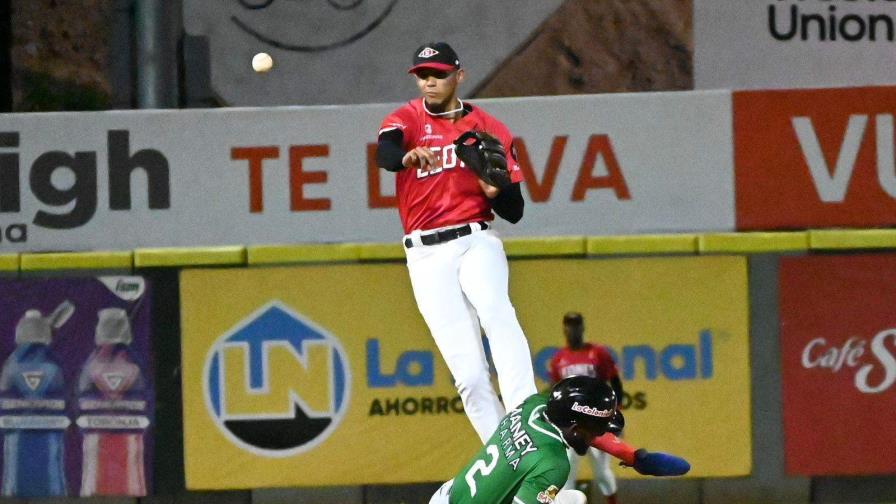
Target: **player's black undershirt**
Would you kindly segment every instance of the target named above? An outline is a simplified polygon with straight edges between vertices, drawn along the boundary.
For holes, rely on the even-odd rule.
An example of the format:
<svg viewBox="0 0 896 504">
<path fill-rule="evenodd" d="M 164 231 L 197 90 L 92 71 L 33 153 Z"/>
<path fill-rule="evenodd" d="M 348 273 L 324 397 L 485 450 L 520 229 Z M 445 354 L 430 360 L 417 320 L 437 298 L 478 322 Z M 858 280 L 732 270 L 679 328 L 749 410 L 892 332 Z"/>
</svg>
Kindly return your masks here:
<svg viewBox="0 0 896 504">
<path fill-rule="evenodd" d="M 395 172 L 399 171 L 404 168 L 402 162 L 405 152 L 402 147 L 403 139 L 403 132 L 397 128 L 381 133 L 378 138 L 378 144 L 376 157 L 378 166 L 388 171 Z"/>
<path fill-rule="evenodd" d="M 397 172 L 404 168 L 402 160 L 406 153 L 403 148 L 403 133 L 398 128 L 380 133 L 378 140 L 378 144 L 376 157 L 378 166 L 388 171 Z M 515 224 L 521 220 L 524 210 L 524 201 L 522 197 L 519 183 L 513 183 L 498 194 L 494 199 L 490 200 L 493 211 L 503 219 Z"/>
<path fill-rule="evenodd" d="M 523 215 L 524 207 L 524 201 L 522 197 L 519 183 L 513 183 L 500 192 L 495 198 L 491 200 L 492 209 L 497 215 L 511 223 L 516 223 L 520 221 Z"/>
</svg>

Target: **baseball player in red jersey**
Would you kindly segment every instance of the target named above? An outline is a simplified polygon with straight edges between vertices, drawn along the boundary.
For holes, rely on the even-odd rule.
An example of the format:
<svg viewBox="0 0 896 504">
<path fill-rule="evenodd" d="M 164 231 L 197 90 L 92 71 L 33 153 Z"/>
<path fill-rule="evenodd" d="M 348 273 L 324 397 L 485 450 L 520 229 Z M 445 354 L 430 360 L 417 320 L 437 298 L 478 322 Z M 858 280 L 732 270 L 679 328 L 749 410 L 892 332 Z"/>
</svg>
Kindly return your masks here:
<svg viewBox="0 0 896 504">
<path fill-rule="evenodd" d="M 508 265 L 501 240 L 491 227 L 495 213 L 514 224 L 522 218 L 524 204 L 519 185 L 523 176 L 513 154 L 512 135 L 506 126 L 477 106 L 461 101 L 455 93 L 465 75 L 455 51 L 445 42 L 427 43 L 416 50 L 410 70 L 422 96 L 396 109 L 383 120 L 378 135 L 377 166 L 396 173 L 396 186 L 409 274 L 417 305 L 454 379 L 469 420 L 483 442 L 490 437 L 504 414 L 536 391 L 529 347 L 508 295 Z M 501 189 L 485 182 L 459 159 L 453 142 L 467 131 L 486 132 L 502 143 L 511 184 Z M 480 325 L 489 341 L 504 407 L 492 387 L 481 338 Z"/>
<path fill-rule="evenodd" d="M 622 384 L 616 364 L 606 347 L 584 342 L 584 323 L 582 315 L 576 312 L 569 312 L 563 316 L 563 327 L 567 345 L 556 353 L 550 361 L 550 375 L 552 383 L 556 383 L 567 377 L 581 375 L 595 377 L 610 383 L 619 402 L 623 396 Z M 617 504 L 616 494 L 617 488 L 616 479 L 611 469 L 608 453 L 593 447 L 586 454 L 592 458 L 591 464 L 594 480 L 609 504 Z M 564 489 L 574 489 L 580 455 L 569 449 L 567 453 L 570 464 L 570 473 Z"/>
</svg>

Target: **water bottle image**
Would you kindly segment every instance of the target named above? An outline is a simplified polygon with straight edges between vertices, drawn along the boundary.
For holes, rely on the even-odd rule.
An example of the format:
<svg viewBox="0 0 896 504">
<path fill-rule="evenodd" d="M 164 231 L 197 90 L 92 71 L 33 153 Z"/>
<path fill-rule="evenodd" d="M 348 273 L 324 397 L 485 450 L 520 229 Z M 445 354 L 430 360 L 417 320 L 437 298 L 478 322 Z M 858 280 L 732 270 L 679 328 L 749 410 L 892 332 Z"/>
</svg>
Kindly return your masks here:
<svg viewBox="0 0 896 504">
<path fill-rule="evenodd" d="M 95 348 L 82 367 L 77 388 L 80 414 L 77 423 L 82 433 L 82 448 L 83 454 L 81 496 L 142 496 L 146 495 L 144 459 L 144 433 L 149 424 L 143 373 L 129 351 L 133 338 L 127 311 L 119 308 L 106 308 L 99 311 L 95 335 Z"/>
<path fill-rule="evenodd" d="M 62 496 L 67 495 L 64 458 L 64 434 L 70 423 L 66 410 L 64 375 L 60 366 L 50 350 L 54 334 L 74 313 L 74 307 L 67 299 L 46 317 L 38 309 L 28 309 L 17 323 L 15 333 L 16 348 L 4 363 L 0 375 L 0 428 L 3 434 L 4 462 L 2 480 L 2 496 L 33 497 Z"/>
</svg>

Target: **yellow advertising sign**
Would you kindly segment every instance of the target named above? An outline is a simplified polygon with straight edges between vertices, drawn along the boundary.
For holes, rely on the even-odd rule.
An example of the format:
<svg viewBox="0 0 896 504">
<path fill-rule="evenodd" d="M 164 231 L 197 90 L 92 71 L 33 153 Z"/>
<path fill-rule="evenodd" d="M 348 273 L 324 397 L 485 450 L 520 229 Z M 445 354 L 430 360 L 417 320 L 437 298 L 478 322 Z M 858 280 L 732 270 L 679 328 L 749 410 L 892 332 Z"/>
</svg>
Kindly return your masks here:
<svg viewBox="0 0 896 504">
<path fill-rule="evenodd" d="M 689 477 L 747 476 L 751 471 L 751 441 L 749 338 L 749 308 L 746 258 L 742 257 L 697 257 L 600 260 L 563 260 L 519 261 L 512 263 L 511 298 L 531 346 L 539 388 L 547 385 L 547 365 L 556 348 L 565 345 L 561 319 L 566 310 L 583 313 L 586 341 L 608 346 L 615 356 L 624 387 L 625 440 L 634 446 L 681 455 L 693 465 Z M 638 476 L 633 470 L 616 468 L 616 475 L 623 477 Z M 579 477 L 588 478 L 587 463 L 581 463 Z"/>
<path fill-rule="evenodd" d="M 181 276 L 185 442 L 187 485 L 194 489 L 370 484 L 439 481 L 451 478 L 480 444 L 465 415 L 450 376 L 416 308 L 404 264 L 373 264 L 184 271 Z M 512 263 L 511 295 L 531 345 L 541 389 L 546 386 L 544 369 L 555 347 L 561 345 L 560 318 L 567 309 L 584 313 L 587 339 L 610 345 L 617 353 L 626 391 L 631 393 L 626 438 L 635 445 L 682 454 L 693 463 L 693 477 L 748 474 L 750 467 L 749 377 L 745 259 L 712 257 L 662 259 L 521 261 Z M 724 454 L 706 441 L 726 439 Z"/>
</svg>

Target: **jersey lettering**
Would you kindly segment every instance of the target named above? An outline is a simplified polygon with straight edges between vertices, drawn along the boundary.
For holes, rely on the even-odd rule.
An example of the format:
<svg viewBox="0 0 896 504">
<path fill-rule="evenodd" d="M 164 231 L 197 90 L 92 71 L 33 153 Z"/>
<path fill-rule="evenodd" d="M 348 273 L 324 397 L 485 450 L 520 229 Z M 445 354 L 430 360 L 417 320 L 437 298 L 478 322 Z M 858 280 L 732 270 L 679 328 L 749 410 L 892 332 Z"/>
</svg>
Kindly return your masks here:
<svg viewBox="0 0 896 504">
<path fill-rule="evenodd" d="M 563 368 L 562 374 L 564 378 L 574 376 L 585 376 L 596 377 L 595 365 L 590 364 L 571 364 Z"/>
<path fill-rule="evenodd" d="M 444 147 L 443 151 L 442 164 L 444 168 L 453 168 L 457 165 L 458 161 L 456 154 L 456 147 L 453 143 L 449 145 Z M 463 164 L 461 161 L 461 167 Z"/>
<path fill-rule="evenodd" d="M 428 148 L 436 154 L 437 166 L 430 169 L 425 169 L 421 167 L 417 167 L 417 178 L 419 179 L 440 173 L 444 170 L 455 168 L 458 164 L 458 159 L 456 155 L 456 148 L 454 144 L 450 144 L 446 146 L 431 146 Z M 464 163 L 460 161 L 460 166 L 465 167 Z"/>
<path fill-rule="evenodd" d="M 567 448 L 558 430 L 548 422 L 543 413 L 548 400 L 547 396 L 536 394 L 528 398 L 502 418 L 496 430 L 464 468 L 459 471 L 453 480 L 450 501 L 456 504 L 492 504 L 535 503 L 540 492 L 544 492 L 552 485 L 559 488 L 565 483 L 569 473 L 569 463 L 567 459 Z"/>
<path fill-rule="evenodd" d="M 487 476 L 494 470 L 498 463 L 499 451 L 496 445 L 487 445 L 486 451 L 491 460 L 487 465 L 484 460 L 477 460 L 466 474 L 465 479 L 471 492 L 471 496 L 475 496 L 477 492 L 477 488 L 475 478 L 474 478 L 477 472 L 481 472 L 483 477 Z"/>
</svg>

